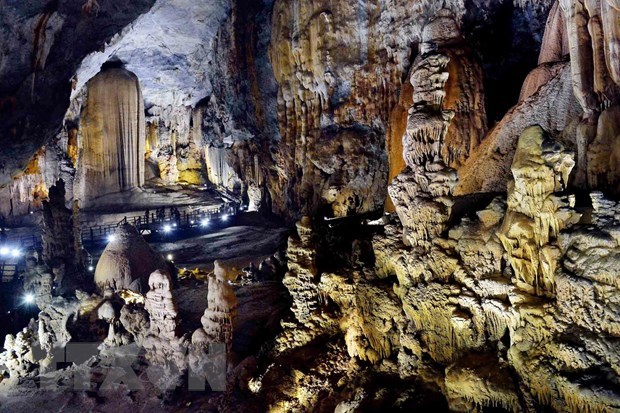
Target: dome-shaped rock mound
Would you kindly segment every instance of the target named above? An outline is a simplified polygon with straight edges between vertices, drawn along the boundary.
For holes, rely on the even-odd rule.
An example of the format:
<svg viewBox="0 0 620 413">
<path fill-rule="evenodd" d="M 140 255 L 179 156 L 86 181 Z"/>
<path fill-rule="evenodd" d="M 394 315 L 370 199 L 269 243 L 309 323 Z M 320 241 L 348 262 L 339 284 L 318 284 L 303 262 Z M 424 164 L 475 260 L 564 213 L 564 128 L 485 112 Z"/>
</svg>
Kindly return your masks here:
<svg viewBox="0 0 620 413">
<path fill-rule="evenodd" d="M 126 224 L 119 227 L 114 236 L 105 249 L 97 265 L 94 278 L 98 288 L 103 291 L 109 288 L 116 291 L 124 289 L 128 289 L 137 292 L 142 292 L 148 289 L 149 275 L 157 270 L 168 272 L 170 266 L 161 255 L 153 250 L 133 226 Z"/>
</svg>

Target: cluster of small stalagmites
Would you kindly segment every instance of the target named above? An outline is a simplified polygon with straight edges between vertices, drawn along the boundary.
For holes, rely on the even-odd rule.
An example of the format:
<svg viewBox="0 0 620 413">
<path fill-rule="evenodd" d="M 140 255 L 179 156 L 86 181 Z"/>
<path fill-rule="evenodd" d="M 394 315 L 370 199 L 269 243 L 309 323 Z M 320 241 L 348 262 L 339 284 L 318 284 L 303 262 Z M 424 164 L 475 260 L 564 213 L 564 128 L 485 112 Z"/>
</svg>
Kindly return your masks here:
<svg viewBox="0 0 620 413">
<path fill-rule="evenodd" d="M 9 334 L 5 337 L 4 346 L 4 352 L 0 354 L 0 371 L 5 370 L 9 374 L 9 378 L 13 383 L 27 377 L 32 377 L 38 373 L 38 365 L 33 352 L 33 348 L 36 340 L 34 333 L 28 326 L 15 335 Z"/>
<path fill-rule="evenodd" d="M 403 138 L 403 156 L 408 168 L 394 179 L 388 190 L 404 229 L 404 240 L 407 245 L 430 248 L 430 240 L 440 235 L 445 229 L 445 224 L 449 218 L 452 204 L 450 196 L 457 180 L 456 172 L 447 166 L 441 156 L 445 137 L 454 115 L 452 111 L 444 110 L 443 106 L 446 93 L 445 86 L 449 76 L 447 68 L 450 58 L 446 55 L 436 51 L 431 47 L 433 35 L 429 34 L 421 49 L 422 54 L 412 68 L 411 81 L 413 88 L 413 105 L 409 111 L 406 132 Z M 445 33 L 432 31 L 437 37 Z"/>
<path fill-rule="evenodd" d="M 580 215 L 573 210 L 567 198 L 557 194 L 566 188 L 568 177 L 574 165 L 572 153 L 565 150 L 561 144 L 554 142 L 545 136 L 545 132 L 539 127 L 531 127 L 524 131 L 519 141 L 512 166 L 514 181 L 509 183 L 508 210 L 499 234 L 502 243 L 508 254 L 510 263 L 515 273 L 516 285 L 528 292 L 538 295 L 553 295 L 555 290 L 554 276 L 561 254 L 559 249 L 554 241 L 561 230 L 579 221 Z"/>
</svg>

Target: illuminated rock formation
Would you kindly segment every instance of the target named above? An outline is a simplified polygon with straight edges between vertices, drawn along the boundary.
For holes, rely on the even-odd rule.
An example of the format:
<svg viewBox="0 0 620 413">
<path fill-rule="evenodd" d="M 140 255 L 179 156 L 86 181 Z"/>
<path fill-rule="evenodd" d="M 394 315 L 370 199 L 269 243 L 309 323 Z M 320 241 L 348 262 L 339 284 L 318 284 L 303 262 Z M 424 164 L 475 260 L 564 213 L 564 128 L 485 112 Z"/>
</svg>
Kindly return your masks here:
<svg viewBox="0 0 620 413">
<path fill-rule="evenodd" d="M 450 59 L 447 55 L 433 53 L 420 58 L 412 69 L 411 82 L 413 86 L 413 105 L 409 112 L 406 132 L 403 138 L 403 156 L 408 168 L 394 179 L 388 190 L 393 203 L 404 228 L 404 239 L 406 244 L 428 248 L 432 238 L 440 235 L 445 229 L 444 223 L 449 219 L 452 203 L 450 196 L 457 179 L 455 171 L 447 166 L 441 156 L 446 134 L 454 116 L 454 112 L 442 109 L 445 96 L 445 85 L 449 77 L 447 66 Z"/>
<path fill-rule="evenodd" d="M 560 0 L 559 2 L 565 17 L 572 66 L 573 83 L 575 87 L 575 95 L 582 106 L 587 117 L 598 111 L 600 107 L 608 107 L 612 102 L 617 102 L 620 83 L 617 48 L 619 43 L 617 23 L 619 9 L 613 5 L 614 0 Z"/>
<path fill-rule="evenodd" d="M 139 83 L 135 75 L 121 68 L 106 68 L 88 83 L 88 95 L 80 124 L 80 148 L 78 160 L 79 180 L 77 195 L 82 201 L 82 206 L 87 206 L 89 200 L 99 196 L 143 186 L 145 177 L 145 130 L 144 105 Z"/>
<path fill-rule="evenodd" d="M 207 306 L 201 320 L 202 328 L 196 330 L 192 335 L 189 356 L 189 365 L 192 371 L 202 377 L 209 379 L 208 373 L 213 367 L 213 354 L 209 355 L 216 346 L 222 346 L 225 351 L 224 357 L 227 361 L 224 365 L 228 368 L 232 367 L 232 356 L 233 332 L 238 305 L 236 296 L 226 276 L 226 272 L 216 260 L 214 274 L 210 277 L 208 283 Z"/>
<path fill-rule="evenodd" d="M 209 280 L 209 284 L 207 298 L 207 308 L 201 319 L 202 326 L 208 340 L 212 342 L 225 343 L 229 352 L 232 350 L 233 328 L 237 310 L 237 301 L 234 292 L 227 279 L 225 271 L 216 260 L 214 274 Z"/>
<path fill-rule="evenodd" d="M 464 41 L 457 23 L 455 14 L 446 8 L 437 12 L 433 19 L 425 25 L 422 31 L 422 41 L 419 52 L 423 55 L 433 52 L 439 53 L 448 57 L 449 61 L 446 66 L 448 77 L 444 86 L 445 94 L 442 104 L 445 109 L 453 112 L 454 114 L 444 138 L 441 150 L 441 156 L 445 164 L 455 169 L 462 164 L 483 139 L 487 126 L 486 111 L 484 97 L 482 68 Z M 413 87 L 414 99 L 417 92 L 418 84 Z"/>
<path fill-rule="evenodd" d="M 186 351 L 188 344 L 187 338 L 180 335 L 178 330 L 179 324 L 177 304 L 172 294 L 172 281 L 169 275 L 165 272 L 158 270 L 150 274 L 148 283 L 150 290 L 146 295 L 145 308 L 149 316 L 149 329 L 143 340 L 142 345 L 146 351 L 146 357 L 153 365 L 163 367 L 165 372 L 173 379 L 181 374 L 186 368 Z"/>
<path fill-rule="evenodd" d="M 108 288 L 117 291 L 127 289 L 137 292 L 143 292 L 146 288 L 151 273 L 157 270 L 168 271 L 169 266 L 162 256 L 151 248 L 133 226 L 124 224 L 114 233 L 99 260 L 95 269 L 94 280 L 100 290 L 104 291 Z"/>
<path fill-rule="evenodd" d="M 4 366 L 8 372 L 10 380 L 17 382 L 21 379 L 28 377 L 33 377 L 38 372 L 38 367 L 32 350 L 35 340 L 34 334 L 32 330 L 25 327 L 22 331 L 18 332 L 15 336 L 10 334 L 6 336 L 4 343 L 4 353 L 0 353 L 0 365 Z"/>
<path fill-rule="evenodd" d="M 555 291 L 554 276 L 561 253 L 558 247 L 552 244 L 561 230 L 579 221 L 580 215 L 571 210 L 568 198 L 555 194 L 564 190 L 567 186 L 569 174 L 574 166 L 573 154 L 564 150 L 562 145 L 546 138 L 541 127 L 532 127 L 525 130 L 519 140 L 512 166 L 514 181 L 509 183 L 508 210 L 500 231 L 500 238 L 509 256 L 510 263 L 514 271 L 517 286 L 529 292 L 539 295 L 553 295 Z"/>
<path fill-rule="evenodd" d="M 303 323 L 309 319 L 314 311 L 318 309 L 320 305 L 320 300 L 317 285 L 318 283 L 316 265 L 316 251 L 313 250 L 312 236 L 313 232 L 311 220 L 309 217 L 304 217 L 301 221 L 296 224 L 297 228 L 297 237 L 289 237 L 289 242 L 287 252 L 289 273 L 288 271 L 283 279 L 283 283 L 289 291 L 293 298 L 293 304 L 292 311 L 298 322 Z"/>
</svg>

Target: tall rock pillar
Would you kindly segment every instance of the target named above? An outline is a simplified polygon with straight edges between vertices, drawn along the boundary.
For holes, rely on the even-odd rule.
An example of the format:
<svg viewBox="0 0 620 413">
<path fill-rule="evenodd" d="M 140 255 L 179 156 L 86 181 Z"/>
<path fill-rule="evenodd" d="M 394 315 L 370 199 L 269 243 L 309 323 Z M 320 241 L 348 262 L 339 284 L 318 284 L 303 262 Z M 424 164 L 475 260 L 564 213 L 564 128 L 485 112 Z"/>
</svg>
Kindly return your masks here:
<svg viewBox="0 0 620 413">
<path fill-rule="evenodd" d="M 115 67 L 104 69 L 88 83 L 88 95 L 81 122 L 81 136 L 79 161 L 80 181 L 78 194 L 85 206 L 90 200 L 98 196 L 139 187 L 144 184 L 145 156 L 145 129 L 144 106 L 138 79 L 134 74 L 124 69 Z"/>
</svg>

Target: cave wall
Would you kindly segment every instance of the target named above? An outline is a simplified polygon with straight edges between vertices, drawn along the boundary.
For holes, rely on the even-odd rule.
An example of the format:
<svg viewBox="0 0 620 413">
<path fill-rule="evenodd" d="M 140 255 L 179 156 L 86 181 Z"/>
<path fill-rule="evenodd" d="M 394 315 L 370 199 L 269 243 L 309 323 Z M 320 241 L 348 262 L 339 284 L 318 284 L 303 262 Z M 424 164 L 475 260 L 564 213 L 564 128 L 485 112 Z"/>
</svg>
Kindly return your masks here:
<svg viewBox="0 0 620 413">
<path fill-rule="evenodd" d="M 453 166 L 462 164 L 486 131 L 485 106 L 493 108 L 487 117 L 493 122 L 495 108 L 514 104 L 508 94 L 495 96 L 500 80 L 493 80 L 508 67 L 525 67 L 537 52 L 550 2 L 522 2 L 498 1 L 482 6 L 476 2 L 414 2 L 386 1 L 325 4 L 319 1 L 280 2 L 214 1 L 207 9 L 197 4 L 186 7 L 182 0 L 160 1 L 101 48 L 82 60 L 73 79 L 72 103 L 80 100 L 87 81 L 98 73 L 102 65 L 112 57 L 138 76 L 143 92 L 148 127 L 146 177 L 166 184 L 179 183 L 205 184 L 211 171 L 228 178 L 217 180 L 249 201 L 249 192 L 255 201 L 292 220 L 307 212 L 339 216 L 378 210 L 392 203 L 383 187 L 403 169 L 400 138 L 406 123 L 406 110 L 410 103 L 408 75 L 423 37 L 422 28 L 440 9 L 445 8 L 460 28 L 460 45 L 454 49 L 449 103 L 459 112 L 473 114 L 478 118 L 452 124 L 448 140 L 454 139 L 457 153 L 447 154 Z M 358 153 L 359 167 L 328 156 L 307 154 L 327 140 L 329 145 Z M 95 23 L 107 17 L 105 6 L 82 12 Z M 500 82 L 519 85 L 521 73 L 508 73 Z M 475 80 L 461 83 L 456 76 Z M 157 28 L 166 24 L 166 36 Z M 200 24 L 207 17 L 210 25 Z"/>
<path fill-rule="evenodd" d="M 275 2 L 273 13 L 270 57 L 279 88 L 277 106 L 281 140 L 273 152 L 274 164 L 269 183 L 272 194 L 284 194 L 273 201 L 274 211 L 287 216 L 292 210 L 304 213 L 352 214 L 380 209 L 386 199 L 386 192 L 366 192 L 363 188 L 349 188 L 347 176 L 359 172 L 345 169 L 340 177 L 332 177 L 332 172 L 320 168 L 307 154 L 319 130 L 330 128 L 335 139 L 344 140 L 332 131 L 360 126 L 369 128 L 386 138 L 386 145 L 375 147 L 373 156 L 389 159 L 389 168 L 369 166 L 366 171 L 371 181 L 386 182 L 398 174 L 404 166 L 400 143 L 410 104 L 409 70 L 423 40 L 425 24 L 443 8 L 461 30 L 454 35 L 461 41 L 445 39 L 445 45 L 453 49 L 448 103 L 462 120 L 453 123 L 447 141 L 454 140 L 454 146 L 445 146 L 450 165 L 460 166 L 482 139 L 487 129 L 485 106 L 492 107 L 487 119 L 493 121 L 503 114 L 495 113 L 516 103 L 521 83 L 536 61 L 548 10 L 553 2 L 494 2 L 482 5 L 475 2 L 425 2 L 373 1 L 356 3 L 311 1 Z M 323 195 L 337 187 L 343 192 L 351 192 L 349 208 Z M 505 83 L 517 91 L 506 93 Z M 514 66 L 523 68 L 515 72 L 506 69 Z M 340 180 L 335 187 L 329 180 Z M 388 198 L 387 209 L 393 208 Z"/>
</svg>

